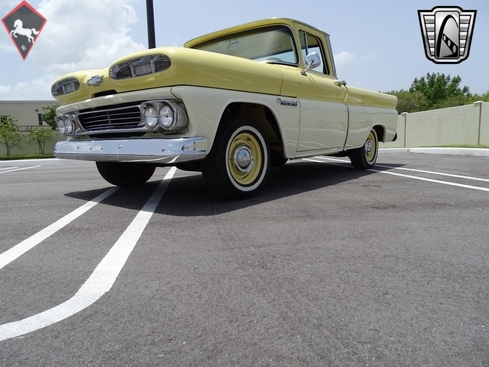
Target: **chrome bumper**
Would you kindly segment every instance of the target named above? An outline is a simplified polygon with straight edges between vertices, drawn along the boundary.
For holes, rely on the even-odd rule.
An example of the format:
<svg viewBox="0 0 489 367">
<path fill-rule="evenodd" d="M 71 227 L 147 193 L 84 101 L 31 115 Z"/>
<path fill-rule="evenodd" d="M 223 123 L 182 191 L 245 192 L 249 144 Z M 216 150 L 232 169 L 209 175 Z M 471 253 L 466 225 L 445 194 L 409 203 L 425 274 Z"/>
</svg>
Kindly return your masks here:
<svg viewBox="0 0 489 367">
<path fill-rule="evenodd" d="M 207 155 L 208 143 L 206 138 L 200 137 L 193 138 L 159 139 L 138 139 L 90 140 L 75 140 L 58 142 L 55 147 L 54 153 L 55 157 L 62 159 L 68 159 L 94 161 L 137 162 L 142 162 L 166 164 L 173 164 L 198 160 L 202 159 Z"/>
</svg>

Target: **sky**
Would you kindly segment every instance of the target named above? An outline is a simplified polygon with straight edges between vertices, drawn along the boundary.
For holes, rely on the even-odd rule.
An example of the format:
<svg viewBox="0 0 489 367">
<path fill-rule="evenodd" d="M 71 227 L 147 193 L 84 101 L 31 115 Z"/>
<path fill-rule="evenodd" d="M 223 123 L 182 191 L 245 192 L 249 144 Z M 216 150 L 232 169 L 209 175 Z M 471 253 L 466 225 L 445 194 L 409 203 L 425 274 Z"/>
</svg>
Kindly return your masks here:
<svg viewBox="0 0 489 367">
<path fill-rule="evenodd" d="M 256 20 L 274 17 L 293 18 L 317 27 L 330 34 L 338 77 L 352 86 L 384 92 L 409 88 L 414 79 L 430 73 L 441 73 L 462 78 L 461 85 L 469 87 L 471 93 L 483 94 L 489 90 L 489 0 L 459 0 L 446 2 L 426 0 L 350 0 L 346 1 L 316 0 L 302 1 L 278 0 L 209 0 L 205 1 L 175 0 L 154 0 L 156 47 L 181 46 L 188 40 L 210 32 Z M 28 0 L 29 4 L 46 18 L 47 22 L 27 58 L 23 60 L 2 23 L 0 27 L 0 100 L 41 100 L 52 99 L 50 89 L 53 82 L 65 74 L 80 70 L 105 68 L 118 58 L 147 48 L 148 40 L 146 17 L 146 0 Z M 436 64 L 426 58 L 418 17 L 418 10 L 430 10 L 435 6 L 460 6 L 463 10 L 477 10 L 477 14 L 469 57 L 461 63 L 444 65 Z M 0 0 L 0 18 L 4 17 L 19 4 L 21 0 Z"/>
</svg>

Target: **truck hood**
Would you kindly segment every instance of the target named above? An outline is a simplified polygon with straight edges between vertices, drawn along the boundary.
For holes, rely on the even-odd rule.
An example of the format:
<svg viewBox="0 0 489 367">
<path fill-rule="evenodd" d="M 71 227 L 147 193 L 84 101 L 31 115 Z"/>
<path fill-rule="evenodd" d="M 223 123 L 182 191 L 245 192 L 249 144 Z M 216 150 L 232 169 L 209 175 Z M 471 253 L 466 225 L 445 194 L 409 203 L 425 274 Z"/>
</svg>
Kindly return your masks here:
<svg viewBox="0 0 489 367">
<path fill-rule="evenodd" d="M 157 48 L 131 54 L 117 60 L 107 68 L 98 70 L 88 70 L 72 73 L 59 78 L 54 84 L 60 83 L 66 80 L 76 80 L 80 86 L 77 90 L 65 94 L 53 96 L 62 104 L 68 104 L 100 96 L 122 93 L 146 89 L 186 85 L 279 95 L 282 87 L 283 77 L 280 67 L 242 58 L 204 51 L 179 47 L 169 47 L 165 48 Z M 130 61 L 158 55 L 165 55 L 171 60 L 171 66 L 165 70 L 150 74 L 122 79 L 113 79 L 109 74 L 112 67 Z"/>
</svg>

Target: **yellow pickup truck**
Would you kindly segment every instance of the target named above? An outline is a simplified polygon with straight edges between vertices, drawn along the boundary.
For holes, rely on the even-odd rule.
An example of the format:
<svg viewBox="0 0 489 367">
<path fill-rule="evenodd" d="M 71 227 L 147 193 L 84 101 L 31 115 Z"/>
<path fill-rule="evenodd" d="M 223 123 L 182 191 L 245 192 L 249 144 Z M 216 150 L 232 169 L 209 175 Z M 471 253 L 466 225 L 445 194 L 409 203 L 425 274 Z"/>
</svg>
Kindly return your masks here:
<svg viewBox="0 0 489 367">
<path fill-rule="evenodd" d="M 99 172 L 109 183 L 122 186 L 141 185 L 151 178 L 157 166 L 175 166 L 182 169 L 201 171 L 211 191 L 226 198 L 240 199 L 255 195 L 265 184 L 270 165 L 283 165 L 288 160 L 320 155 L 347 155 L 356 169 L 372 168 L 377 159 L 379 142 L 395 141 L 397 124 L 396 97 L 352 87 L 337 78 L 329 36 L 319 29 L 292 19 L 275 18 L 253 22 L 205 35 L 189 41 L 182 47 L 155 48 L 129 55 L 116 61 L 106 69 L 82 71 L 66 75 L 53 84 L 51 93 L 60 103 L 56 119 L 59 130 L 68 140 L 56 143 L 54 155 L 59 158 L 95 161 Z"/>
</svg>

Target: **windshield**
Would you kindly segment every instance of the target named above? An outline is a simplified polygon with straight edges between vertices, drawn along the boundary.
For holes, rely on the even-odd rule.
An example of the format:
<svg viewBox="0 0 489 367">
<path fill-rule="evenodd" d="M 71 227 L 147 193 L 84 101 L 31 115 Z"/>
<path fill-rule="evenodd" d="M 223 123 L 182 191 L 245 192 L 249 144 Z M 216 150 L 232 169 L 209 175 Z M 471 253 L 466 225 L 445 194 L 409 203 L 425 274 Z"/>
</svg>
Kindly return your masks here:
<svg viewBox="0 0 489 367">
<path fill-rule="evenodd" d="M 288 27 L 282 26 L 271 26 L 256 29 L 236 34 L 224 36 L 193 47 L 192 48 L 218 53 L 245 58 L 253 60 L 275 63 L 281 63 L 298 65 L 297 56 L 291 31 Z"/>
</svg>

